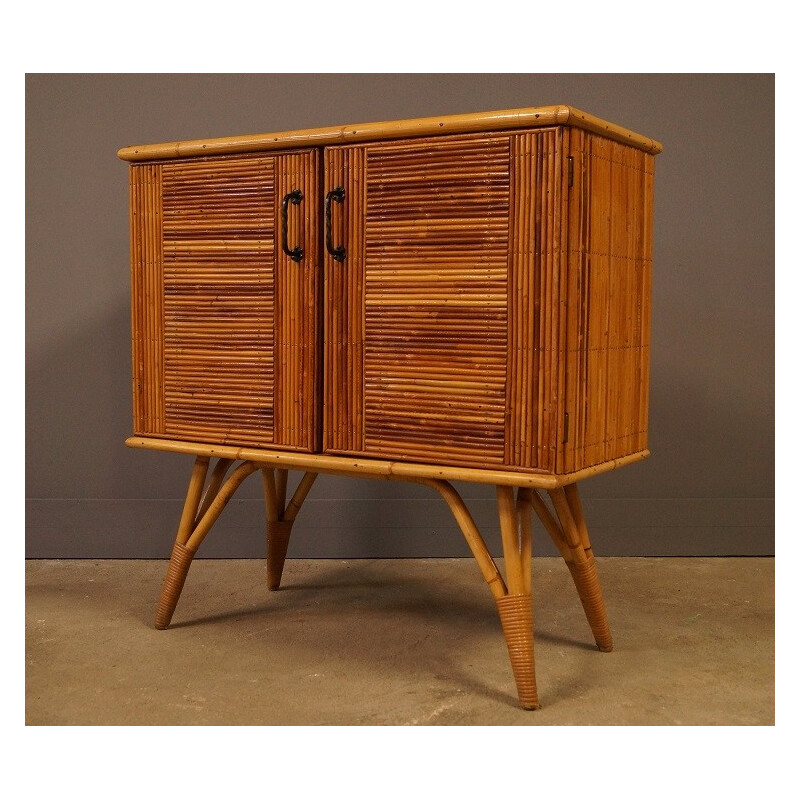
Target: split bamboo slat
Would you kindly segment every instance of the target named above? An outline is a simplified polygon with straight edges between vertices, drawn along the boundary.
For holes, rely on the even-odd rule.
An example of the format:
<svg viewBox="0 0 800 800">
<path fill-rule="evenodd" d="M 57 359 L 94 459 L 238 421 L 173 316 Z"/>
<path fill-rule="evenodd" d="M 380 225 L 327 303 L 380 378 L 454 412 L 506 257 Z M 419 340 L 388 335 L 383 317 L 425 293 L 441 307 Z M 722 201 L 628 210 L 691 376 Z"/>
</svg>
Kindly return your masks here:
<svg viewBox="0 0 800 800">
<path fill-rule="evenodd" d="M 560 307 L 559 287 L 562 264 L 560 234 L 563 224 L 556 175 L 560 172 L 561 132 L 554 130 L 511 136 L 512 158 L 512 203 L 509 227 L 508 330 L 506 399 L 505 464 L 524 468 L 535 467 L 551 472 L 555 471 L 557 451 L 559 340 L 558 316 Z"/>
<path fill-rule="evenodd" d="M 274 422 L 274 445 L 313 452 L 319 448 L 319 387 L 318 383 L 319 289 L 319 167 L 320 156 L 316 150 L 276 155 L 276 183 L 274 219 L 279 219 L 284 198 L 292 192 L 302 191 L 302 200 L 297 204 L 289 203 L 287 216 L 287 249 L 302 248 L 302 258 L 296 261 L 286 254 L 282 242 L 275 247 L 276 259 L 274 272 L 275 292 L 275 329 L 273 343 L 275 349 Z"/>
<path fill-rule="evenodd" d="M 437 463 L 503 464 L 504 457 L 507 309 L 509 174 L 509 137 L 454 137 L 366 146 L 366 220 L 362 229 L 366 259 L 364 282 L 364 452 L 403 459 Z"/>
<path fill-rule="evenodd" d="M 162 164 L 163 250 L 163 332 L 165 436 L 226 442 L 239 441 L 259 445 L 273 444 L 275 360 L 274 354 L 275 284 L 274 280 L 276 199 L 275 156 L 168 163 Z"/>
<path fill-rule="evenodd" d="M 161 165 L 136 165 L 130 167 L 130 205 L 132 304 L 133 425 L 135 433 L 143 435 L 163 435 L 165 431 L 163 340 L 163 250 L 161 224 L 162 169 Z"/>
<path fill-rule="evenodd" d="M 324 449 L 329 452 L 361 452 L 363 448 L 364 425 L 363 412 L 364 272 L 363 228 L 365 203 L 364 152 L 359 148 L 335 148 L 325 152 L 325 193 L 340 189 L 345 191 L 341 202 L 329 202 L 329 220 L 332 242 L 345 248 L 345 260 L 337 261 L 328 251 L 325 256 L 324 335 L 325 371 L 324 378 Z"/>
</svg>

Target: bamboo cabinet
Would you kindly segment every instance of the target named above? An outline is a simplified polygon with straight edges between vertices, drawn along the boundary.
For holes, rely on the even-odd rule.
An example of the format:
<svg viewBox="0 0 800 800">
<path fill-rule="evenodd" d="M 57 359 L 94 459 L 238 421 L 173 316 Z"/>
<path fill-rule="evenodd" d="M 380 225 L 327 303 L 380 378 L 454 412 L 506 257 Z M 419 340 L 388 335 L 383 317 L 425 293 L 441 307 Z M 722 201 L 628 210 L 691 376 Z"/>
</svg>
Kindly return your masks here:
<svg viewBox="0 0 800 800">
<path fill-rule="evenodd" d="M 196 460 L 157 613 L 156 627 L 167 628 L 197 548 L 243 479 L 260 471 L 266 498 L 268 587 L 278 589 L 294 520 L 319 472 L 422 482 L 440 493 L 453 512 L 498 605 L 522 707 L 539 707 L 534 674 L 531 574 L 531 516 L 534 511 L 569 566 L 599 649 L 611 650 L 611 639 L 596 567 L 577 489 L 578 480 L 647 457 L 653 170 L 660 143 L 566 106 L 540 108 L 123 148 L 118 155 L 130 163 L 134 435 L 128 445 L 193 454 Z M 495 484 L 505 564 L 501 574 L 451 479 Z M 286 499 L 287 470 L 305 472 L 293 497 Z"/>
</svg>

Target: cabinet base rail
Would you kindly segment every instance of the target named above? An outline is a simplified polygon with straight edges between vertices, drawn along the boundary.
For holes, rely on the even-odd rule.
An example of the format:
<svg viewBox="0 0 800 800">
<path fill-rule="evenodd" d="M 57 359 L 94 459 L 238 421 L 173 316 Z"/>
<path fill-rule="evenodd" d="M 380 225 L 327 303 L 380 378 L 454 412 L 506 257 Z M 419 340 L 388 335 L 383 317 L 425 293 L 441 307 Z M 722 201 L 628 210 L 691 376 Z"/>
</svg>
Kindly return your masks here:
<svg viewBox="0 0 800 800">
<path fill-rule="evenodd" d="M 528 487 L 496 486 L 505 575 L 501 574 L 462 498 L 450 483 L 443 479 L 396 476 L 397 480 L 407 480 L 425 485 L 437 491 L 448 505 L 496 602 L 516 684 L 520 706 L 525 709 L 540 708 L 535 677 L 533 615 L 531 575 L 532 545 L 532 511 L 536 513 L 568 566 L 598 648 L 605 653 L 612 649 L 612 641 L 599 578 L 576 483 L 546 490 L 552 509 L 538 490 Z M 194 556 L 202 542 L 242 482 L 255 471 L 261 471 L 266 505 L 267 586 L 270 591 L 279 588 L 293 524 L 317 476 L 316 471 L 306 471 L 291 498 L 286 500 L 288 470 L 246 459 L 228 474 L 235 460 L 231 458 L 218 458 L 209 478 L 210 456 L 196 457 L 169 565 L 157 607 L 155 627 L 164 630 L 170 624 Z"/>
</svg>

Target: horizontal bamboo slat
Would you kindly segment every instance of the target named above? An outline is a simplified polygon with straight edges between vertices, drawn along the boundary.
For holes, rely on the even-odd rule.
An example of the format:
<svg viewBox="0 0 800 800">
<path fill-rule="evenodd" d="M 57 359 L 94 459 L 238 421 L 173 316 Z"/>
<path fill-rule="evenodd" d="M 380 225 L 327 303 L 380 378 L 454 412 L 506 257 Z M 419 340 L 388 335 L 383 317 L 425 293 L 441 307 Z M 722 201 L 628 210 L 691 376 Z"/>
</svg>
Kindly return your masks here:
<svg viewBox="0 0 800 800">
<path fill-rule="evenodd" d="M 129 146 L 118 150 L 118 157 L 127 161 L 142 161 L 160 159 L 180 159 L 189 157 L 254 152 L 303 147 L 318 147 L 365 142 L 433 136 L 439 134 L 475 133 L 489 131 L 501 131 L 562 125 L 590 131 L 612 140 L 622 142 L 648 153 L 656 154 L 662 151 L 662 145 L 655 140 L 566 105 L 556 105 L 382 122 L 308 129 L 261 134 L 181 141 L 167 143 Z"/>
<path fill-rule="evenodd" d="M 276 158 L 270 156 L 241 159 L 223 159 L 163 165 L 164 335 L 164 397 L 166 412 L 164 435 L 265 445 L 274 442 L 275 326 L 275 247 Z"/>
<path fill-rule="evenodd" d="M 329 175 L 329 191 L 344 173 L 354 181 L 354 217 L 343 209 L 348 255 L 342 264 L 331 262 L 329 271 L 352 286 L 347 296 L 327 294 L 326 308 L 332 317 L 338 314 L 344 325 L 328 340 L 334 373 L 347 372 L 349 390 L 343 393 L 332 372 L 327 397 L 332 419 L 352 421 L 351 438 L 328 440 L 329 451 L 354 452 L 436 462 L 502 464 L 504 447 L 507 317 L 509 158 L 508 137 L 436 139 L 327 150 L 330 165 L 348 163 Z"/>
<path fill-rule="evenodd" d="M 262 445 L 273 444 L 310 451 L 318 447 L 318 293 L 319 289 L 318 152 L 309 151 L 247 158 L 234 157 L 131 166 L 131 237 L 133 300 L 134 427 L 137 433 Z M 278 228 L 284 195 L 299 188 L 304 201 L 289 214 L 287 237 L 304 246 L 304 257 L 296 263 L 284 253 Z"/>
</svg>

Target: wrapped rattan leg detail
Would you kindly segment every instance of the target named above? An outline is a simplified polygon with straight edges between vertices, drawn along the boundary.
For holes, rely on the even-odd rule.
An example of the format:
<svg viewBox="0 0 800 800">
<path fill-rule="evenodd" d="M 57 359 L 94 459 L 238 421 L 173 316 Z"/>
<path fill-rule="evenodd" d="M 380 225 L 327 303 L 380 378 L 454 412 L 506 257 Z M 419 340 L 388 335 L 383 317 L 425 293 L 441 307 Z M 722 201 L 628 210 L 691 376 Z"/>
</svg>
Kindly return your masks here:
<svg viewBox="0 0 800 800">
<path fill-rule="evenodd" d="M 292 529 L 293 521 L 269 521 L 267 527 L 267 585 L 269 590 L 273 591 L 279 588 L 288 548 L 289 541 Z"/>
<path fill-rule="evenodd" d="M 507 645 L 521 705 L 525 709 L 536 709 L 540 707 L 537 691 L 535 675 L 532 600 L 531 595 L 508 595 L 496 599 L 499 614 Z"/>
<path fill-rule="evenodd" d="M 604 652 L 612 651 L 613 644 L 603 597 L 594 557 L 590 556 L 587 561 L 579 563 L 569 562 L 568 564 L 588 621 L 599 649 Z"/>
<path fill-rule="evenodd" d="M 168 628 L 185 582 L 188 571 L 195 553 L 177 542 L 173 548 L 172 554 L 167 573 L 163 585 L 156 613 L 155 626 L 158 630 Z"/>
</svg>

